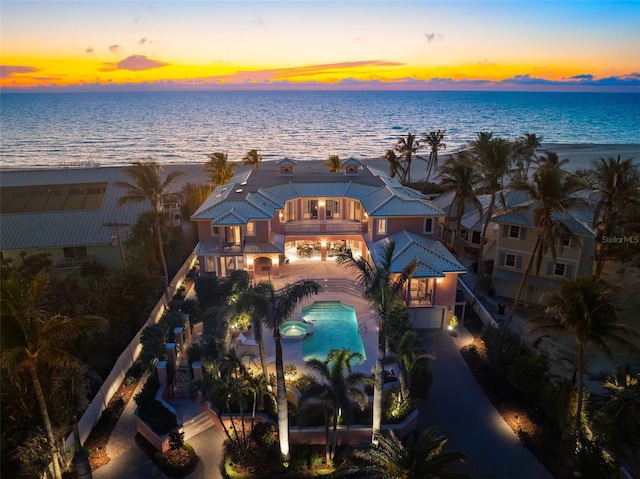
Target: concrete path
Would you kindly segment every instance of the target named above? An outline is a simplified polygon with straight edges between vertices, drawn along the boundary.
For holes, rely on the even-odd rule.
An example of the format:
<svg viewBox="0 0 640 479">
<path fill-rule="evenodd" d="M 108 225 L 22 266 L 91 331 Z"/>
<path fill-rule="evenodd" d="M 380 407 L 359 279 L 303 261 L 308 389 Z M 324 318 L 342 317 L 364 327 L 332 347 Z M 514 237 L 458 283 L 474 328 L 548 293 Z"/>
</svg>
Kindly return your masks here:
<svg viewBox="0 0 640 479">
<path fill-rule="evenodd" d="M 471 342 L 472 337 L 464 327 L 460 325 L 457 338 L 452 338 L 446 331 L 436 330 L 422 330 L 418 332 L 426 349 L 432 351 L 436 357 L 432 363 L 434 379 L 428 398 L 420 404 L 420 430 L 434 425 L 440 433 L 449 438 L 445 450 L 465 453 L 469 461 L 455 469 L 468 474 L 475 479 L 552 479 L 552 477 L 530 451 L 523 446 L 516 435 L 501 417 L 484 393 L 459 352 L 460 347 Z"/>
<path fill-rule="evenodd" d="M 107 453 L 111 459 L 109 463 L 93 471 L 93 479 L 147 479 L 151 478 L 168 479 L 170 478 L 159 470 L 142 450 L 135 443 L 136 426 L 134 416 L 135 402 L 132 398 L 128 403 L 110 437 L 107 447 Z M 224 455 L 223 450 L 223 443 L 226 438 L 225 433 L 212 426 L 186 441 L 192 445 L 199 459 L 196 469 L 186 478 L 190 479 L 223 479 L 221 468 Z M 185 404 L 183 409 L 179 400 L 173 405 L 179 414 L 191 414 L 193 409 L 193 403 Z M 142 387 L 144 381 L 140 381 L 135 393 L 136 395 Z"/>
</svg>

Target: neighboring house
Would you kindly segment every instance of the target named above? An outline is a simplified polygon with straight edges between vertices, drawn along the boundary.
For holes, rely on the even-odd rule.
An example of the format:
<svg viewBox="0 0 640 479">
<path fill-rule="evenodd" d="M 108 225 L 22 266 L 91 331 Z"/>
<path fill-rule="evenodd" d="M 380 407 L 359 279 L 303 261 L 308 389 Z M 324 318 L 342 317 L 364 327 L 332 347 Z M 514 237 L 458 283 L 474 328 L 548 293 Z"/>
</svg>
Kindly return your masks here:
<svg viewBox="0 0 640 479">
<path fill-rule="evenodd" d="M 496 294 L 506 298 L 514 299 L 537 236 L 532 219 L 532 206 L 530 200 L 523 190 L 505 189 L 497 195 L 496 210 L 488 226 L 484 251 L 485 272 L 492 277 Z M 523 303 L 537 304 L 541 302 L 545 294 L 558 288 L 562 279 L 591 274 L 595 247 L 595 231 L 591 226 L 592 211 L 586 208 L 576 208 L 554 216 L 560 226 L 560 239 L 556 248 L 556 261 L 549 251 L 544 255 L 540 269 L 540 275 L 536 275 L 536 265 L 535 261 L 522 296 Z M 465 252 L 472 258 L 476 258 L 480 245 L 480 236 L 490 198 L 487 194 L 478 197 L 483 208 L 483 216 L 472 206 L 467 204 L 461 223 L 461 241 Z M 455 211 L 451 211 L 452 217 L 448 223 L 441 224 L 439 238 L 448 246 L 452 248 L 456 229 Z M 433 200 L 435 204 L 447 213 L 453 197 L 453 193 L 446 193 Z"/>
<path fill-rule="evenodd" d="M 562 280 L 591 275 L 595 248 L 595 232 L 591 226 L 589 216 L 593 213 L 585 209 L 573 209 L 561 214 L 554 215 L 554 219 L 560 226 L 560 232 L 556 249 L 556 259 L 549 251 L 544 255 L 540 267 L 539 275 L 536 275 L 536 258 L 522 295 L 522 303 L 537 304 L 544 301 L 544 295 L 558 289 Z M 492 222 L 500 227 L 493 255 L 493 278 L 497 295 L 509 298 L 514 298 L 537 237 L 537 233 L 533 226 L 531 210 L 517 210 L 494 216 Z"/>
<path fill-rule="evenodd" d="M 18 266 L 24 257 L 45 253 L 53 263 L 53 273 L 66 274 L 93 260 L 114 271 L 123 270 L 123 265 L 118 237 L 124 242 L 129 234 L 129 225 L 134 225 L 140 214 L 151 207 L 144 202 L 118 206 L 118 200 L 124 193 L 123 189 L 116 186 L 116 182 L 131 181 L 122 167 L 101 167 L 97 168 L 74 168 L 51 170 L 39 169 L 29 170 L 19 169 L 2 171 L 0 191 L 0 247 L 2 259 Z M 175 210 L 170 210 L 171 217 L 175 219 Z"/>
<path fill-rule="evenodd" d="M 443 212 L 415 190 L 402 186 L 398 180 L 388 177 L 384 172 L 365 166 L 359 161 L 351 158 L 343 161 L 344 171 L 331 173 L 318 162 L 297 162 L 289 159 L 238 174 L 226 185 L 216 188 L 190 219 L 198 225 L 199 242 L 197 248 L 201 272 L 211 272 L 223 277 L 238 269 L 247 270 L 253 279 L 266 279 L 280 274 L 290 261 L 325 261 L 344 248 L 349 248 L 357 255 L 371 259 L 390 237 L 397 241 L 392 269 L 399 272 L 411 259 L 418 259 L 418 270 L 408 283 L 404 293 L 409 308 L 423 308 L 420 321 L 441 327 L 447 322 L 455 305 L 457 277 L 466 270 L 436 238 Z M 350 274 L 345 268 L 345 277 Z"/>
</svg>

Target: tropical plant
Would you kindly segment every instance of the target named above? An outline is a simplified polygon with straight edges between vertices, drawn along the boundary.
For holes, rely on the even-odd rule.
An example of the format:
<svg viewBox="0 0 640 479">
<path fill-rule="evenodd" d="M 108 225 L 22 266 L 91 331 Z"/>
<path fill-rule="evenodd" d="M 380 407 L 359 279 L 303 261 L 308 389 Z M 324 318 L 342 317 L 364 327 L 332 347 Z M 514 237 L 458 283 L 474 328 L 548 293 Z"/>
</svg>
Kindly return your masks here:
<svg viewBox="0 0 640 479">
<path fill-rule="evenodd" d="M 597 378 L 602 387 L 602 392 L 598 394 L 592 394 L 590 402 L 599 413 L 605 424 L 606 435 L 617 445 L 626 444 L 635 448 L 640 442 L 638 434 L 640 430 L 640 370 L 627 364 L 615 368 L 603 377 Z"/>
<path fill-rule="evenodd" d="M 419 440 L 415 441 L 412 435 L 404 445 L 391 430 L 388 435 L 378 434 L 378 442 L 365 449 L 357 449 L 352 453 L 352 457 L 363 462 L 361 466 L 353 465 L 346 467 L 351 471 L 373 474 L 374 478 L 396 479 L 469 479 L 469 475 L 448 471 L 447 469 L 451 464 L 466 462 L 466 455 L 457 452 L 447 453 L 443 452 L 443 448 L 447 441 L 447 438 L 438 434 L 435 428 L 431 427 L 424 431 Z"/>
<path fill-rule="evenodd" d="M 205 164 L 203 171 L 209 173 L 211 183 L 215 186 L 221 186 L 228 183 L 234 175 L 234 170 L 237 165 L 236 163 L 228 160 L 228 153 L 219 151 L 206 155 L 210 159 Z"/>
<path fill-rule="evenodd" d="M 192 183 L 186 183 L 182 188 L 181 192 L 182 198 L 182 203 L 180 206 L 180 211 L 183 218 L 188 219 L 192 216 L 210 194 L 213 190 L 212 185 L 207 185 Z"/>
<path fill-rule="evenodd" d="M 582 431 L 583 378 L 585 372 L 585 360 L 588 353 L 588 345 L 593 345 L 611 356 L 610 343 L 634 350 L 638 350 L 630 339 L 639 335 L 633 329 L 619 322 L 619 315 L 615 306 L 610 300 L 611 291 L 602 280 L 591 277 L 578 277 L 576 280 L 564 280 L 559 290 L 551 294 L 544 316 L 536 318 L 531 321 L 530 333 L 542 333 L 550 331 L 566 331 L 572 335 L 577 344 L 577 363 L 576 386 L 578 395 L 576 413 L 576 432 L 580 435 Z"/>
<path fill-rule="evenodd" d="M 323 167 L 324 166 L 328 168 L 330 172 L 338 172 L 342 170 L 343 169 L 343 165 L 338 155 L 331 155 L 328 160 L 323 163 Z"/>
<path fill-rule="evenodd" d="M 394 178 L 399 174 L 401 179 L 405 177 L 405 170 L 400 162 L 400 158 L 396 154 L 395 150 L 390 149 L 381 157 L 389 163 L 389 177 Z"/>
<path fill-rule="evenodd" d="M 247 153 L 243 158 L 243 163 L 255 167 L 257 171 L 262 161 L 262 155 L 260 155 L 256 149 L 250 149 Z"/>
<path fill-rule="evenodd" d="M 116 185 L 125 189 L 124 195 L 118 199 L 118 204 L 122 205 L 134 202 L 149 202 L 152 208 L 157 248 L 163 270 L 165 289 L 169 284 L 169 276 L 163 247 L 161 221 L 161 215 L 164 195 L 169 192 L 169 189 L 176 179 L 183 175 L 183 172 L 175 171 L 168 174 L 164 180 L 161 177 L 162 167 L 153 161 L 143 162 L 137 161 L 125 170 L 127 175 L 132 179 L 132 183 L 124 182 L 117 182 Z"/>
<path fill-rule="evenodd" d="M 325 426 L 329 427 L 329 417 L 326 413 L 328 407 L 331 412 L 333 439 L 326 443 L 326 457 L 327 463 L 334 458 L 338 443 L 337 438 L 337 430 L 339 417 L 343 415 L 349 418 L 351 414 L 351 401 L 355 400 L 362 410 L 366 407 L 368 397 L 362 388 L 372 382 L 371 377 L 363 373 L 352 371 L 353 363 L 363 361 L 363 356 L 359 353 L 355 353 L 345 349 L 333 349 L 328 352 L 327 360 L 322 361 L 314 357 L 304 362 L 318 377 L 312 375 L 308 376 L 310 383 L 303 395 L 303 399 L 314 397 L 320 399 L 325 405 Z"/>
<path fill-rule="evenodd" d="M 533 226 L 536 233 L 536 240 L 523 273 L 510 313 L 506 321 L 505 326 L 510 324 L 534 263 L 536 261 L 536 275 L 539 275 L 544 255 L 550 252 L 554 262 L 557 256 L 557 245 L 562 245 L 561 240 L 562 232 L 570 232 L 569 228 L 558 219 L 556 215 L 564 212 L 569 208 L 584 204 L 584 200 L 575 194 L 585 186 L 577 176 L 568 174 L 556 163 L 546 163 L 534 172 L 531 182 L 517 183 L 516 188 L 523 190 L 531 200 L 531 206 L 525 207 L 531 211 Z"/>
<path fill-rule="evenodd" d="M 440 169 L 439 176 L 441 185 L 444 191 L 453 193 L 453 197 L 447 213 L 447 221 L 450 222 L 452 217 L 452 211 L 455 207 L 456 221 L 456 230 L 454 240 L 454 249 L 458 255 L 459 241 L 461 233 L 461 222 L 467 205 L 470 204 L 477 210 L 479 215 L 482 216 L 482 205 L 478 199 L 476 189 L 481 180 L 481 178 L 476 166 L 466 152 L 460 152 L 460 153 L 448 159 Z"/>
<path fill-rule="evenodd" d="M 471 150 L 475 160 L 475 164 L 481 176 L 480 187 L 484 192 L 491 195 L 489 204 L 486 211 L 485 219 L 481 233 L 479 253 L 478 256 L 478 279 L 484 278 L 484 248 L 488 226 L 495 210 L 498 193 L 503 189 L 503 179 L 509 170 L 511 162 L 512 145 L 508 140 L 500 138 L 494 138 L 491 132 L 479 132 L 475 140 L 471 145 Z"/>
<path fill-rule="evenodd" d="M 368 261 L 362 257 L 354 258 L 351 250 L 339 253 L 336 259 L 337 264 L 354 270 L 358 275 L 357 280 L 364 288 L 363 297 L 371 303 L 377 310 L 379 318 L 379 327 L 374 378 L 373 419 L 373 431 L 372 440 L 376 441 L 378 431 L 380 431 L 382 415 L 382 390 L 384 370 L 384 361 L 386 350 L 386 325 L 389 311 L 393 303 L 397 298 L 406 282 L 413 274 L 417 268 L 417 264 L 415 260 L 406 265 L 397 273 L 392 272 L 392 265 L 395 248 L 395 240 L 388 240 L 385 246 L 379 254 L 377 263 Z"/>
<path fill-rule="evenodd" d="M 48 278 L 40 273 L 31 279 L 27 279 L 14 272 L 3 278 L 1 285 L 1 323 L 2 365 L 12 375 L 29 374 L 40 412 L 48 441 L 55 479 L 62 479 L 61 457 L 51 420 L 46 396 L 40 380 L 43 368 L 64 369 L 81 363 L 79 359 L 72 355 L 68 350 L 75 342 L 84 335 L 100 330 L 104 322 L 98 318 L 86 317 L 71 317 L 59 315 L 48 310 L 47 303 Z"/>
<path fill-rule="evenodd" d="M 589 180 L 598 196 L 598 201 L 594 210 L 593 225 L 598 227 L 597 241 L 593 273 L 596 277 L 600 276 L 606 259 L 608 243 L 604 240 L 606 236 L 611 236 L 614 228 L 621 219 L 640 205 L 640 167 L 633 163 L 633 157 L 622 160 L 619 155 L 616 159 L 610 157 L 606 159 L 602 158 L 592 163 L 592 168 L 587 172 Z"/>
<path fill-rule="evenodd" d="M 533 133 L 525 133 L 516 139 L 514 143 L 514 158 L 516 169 L 512 174 L 515 181 L 526 181 L 529 177 L 529 170 L 532 162 L 537 160 L 536 149 L 540 148 L 543 137 Z"/>
<path fill-rule="evenodd" d="M 423 159 L 417 155 L 417 152 L 421 146 L 419 141 L 413 133 L 407 131 L 407 136 L 399 139 L 398 140 L 395 146 L 395 150 L 398 154 L 399 158 L 403 158 L 404 164 L 405 164 L 401 180 L 403 183 L 407 182 L 411 182 L 411 165 L 414 157 L 421 159 Z"/>
<path fill-rule="evenodd" d="M 422 143 L 428 145 L 430 150 L 429 156 L 427 160 L 426 173 L 426 178 L 430 177 L 431 173 L 436 171 L 438 167 L 438 150 L 442 149 L 446 149 L 446 145 L 443 141 L 446 131 L 447 130 L 436 130 L 438 131 L 433 131 L 423 134 Z"/>
<path fill-rule="evenodd" d="M 276 293 L 274 289 L 272 283 L 263 281 L 239 293 L 236 302 L 236 309 L 243 311 L 252 311 L 252 316 L 261 317 L 265 325 L 273 330 L 275 345 L 278 417 L 278 427 L 281 457 L 283 461 L 288 461 L 290 457 L 290 450 L 288 432 L 288 409 L 281 339 L 280 327 L 293 313 L 297 305 L 303 300 L 312 295 L 317 294 L 321 291 L 321 286 L 313 280 L 302 280 L 295 283 L 289 283 Z"/>
<path fill-rule="evenodd" d="M 388 348 L 391 354 L 389 359 L 395 362 L 398 366 L 399 371 L 400 393 L 402 401 L 409 399 L 411 386 L 411 372 L 420 359 L 428 359 L 430 360 L 434 358 L 432 354 L 422 348 L 421 342 L 416 332 L 412 330 L 408 330 L 397 340 L 389 340 L 388 344 Z"/>
</svg>

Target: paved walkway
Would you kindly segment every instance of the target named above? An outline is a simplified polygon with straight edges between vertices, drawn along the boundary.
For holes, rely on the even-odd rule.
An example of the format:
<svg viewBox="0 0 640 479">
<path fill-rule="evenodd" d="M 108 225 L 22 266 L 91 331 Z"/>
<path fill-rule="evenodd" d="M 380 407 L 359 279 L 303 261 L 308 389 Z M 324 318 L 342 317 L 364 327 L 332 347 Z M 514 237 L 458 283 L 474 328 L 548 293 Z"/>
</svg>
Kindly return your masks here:
<svg viewBox="0 0 640 479">
<path fill-rule="evenodd" d="M 420 430 L 434 425 L 440 434 L 445 435 L 449 440 L 444 450 L 466 453 L 469 461 L 455 469 L 470 475 L 475 479 L 551 479 L 552 477 L 528 449 L 524 447 L 516 435 L 499 414 L 476 381 L 459 351 L 462 346 L 471 342 L 473 338 L 463 326 L 459 326 L 457 338 L 453 338 L 444 331 L 438 330 L 422 330 L 418 331 L 425 348 L 435 353 L 435 359 L 432 363 L 434 379 L 428 398 L 420 404 Z"/>
<path fill-rule="evenodd" d="M 142 450 L 135 443 L 136 426 L 134 412 L 136 405 L 133 399 L 128 402 L 110 437 L 107 447 L 107 453 L 111 459 L 109 463 L 93 471 L 93 479 L 146 479 L 150 478 L 169 479 L 166 475 L 159 470 Z M 212 427 L 187 440 L 187 442 L 192 445 L 199 459 L 196 469 L 186 478 L 193 479 L 224 479 L 221 471 L 223 456 L 223 444 L 226 437 L 224 433 Z M 174 405 L 179 414 L 191 414 L 192 407 L 188 405 L 183 409 L 177 401 Z M 137 394 L 142 387 L 142 380 L 134 393 Z"/>
</svg>

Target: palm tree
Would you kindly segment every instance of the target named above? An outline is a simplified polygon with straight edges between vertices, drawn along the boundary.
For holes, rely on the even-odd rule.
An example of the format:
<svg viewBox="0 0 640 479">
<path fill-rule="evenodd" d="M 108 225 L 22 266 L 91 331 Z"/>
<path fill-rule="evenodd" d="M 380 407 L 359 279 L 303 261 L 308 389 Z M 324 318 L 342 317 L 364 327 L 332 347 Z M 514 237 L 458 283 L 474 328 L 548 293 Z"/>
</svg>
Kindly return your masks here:
<svg viewBox="0 0 640 479">
<path fill-rule="evenodd" d="M 434 359 L 433 355 L 422 348 L 420 339 L 414 330 L 407 330 L 397 341 L 389 340 L 388 348 L 391 353 L 391 357 L 389 359 L 398 365 L 399 373 L 400 393 L 402 400 L 408 399 L 410 395 L 411 385 L 411 373 L 413 368 L 420 359 Z"/>
<path fill-rule="evenodd" d="M 543 164 L 533 175 L 531 182 L 520 183 L 515 186 L 525 191 L 531 200 L 533 226 L 536 232 L 536 240 L 523 274 L 509 315 L 504 326 L 509 325 L 513 317 L 528 277 L 536 259 L 536 275 L 539 275 L 544 255 L 549 251 L 555 263 L 557 252 L 556 247 L 560 242 L 560 234 L 563 227 L 561 221 L 555 219 L 555 214 L 563 213 L 570 207 L 583 204 L 583 199 L 575 196 L 576 192 L 582 189 L 584 185 L 575 175 L 570 175 L 563 171 L 557 163 L 552 162 Z"/>
<path fill-rule="evenodd" d="M 319 380 L 312 376 L 307 376 L 310 381 L 310 386 L 303 397 L 316 397 L 320 399 L 331 408 L 333 437 L 331 445 L 327 444 L 328 454 L 327 461 L 334 459 L 337 446 L 337 432 L 338 420 L 342 413 L 349 417 L 351 410 L 351 399 L 355 400 L 362 409 L 366 406 L 368 398 L 362 387 L 372 382 L 370 376 L 359 372 L 352 372 L 352 366 L 355 361 L 363 361 L 363 356 L 359 353 L 352 352 L 347 349 L 333 349 L 328 352 L 328 358 L 324 361 L 314 358 L 305 361 L 306 365 L 319 376 Z"/>
<path fill-rule="evenodd" d="M 592 168 L 588 172 L 588 177 L 595 191 L 599 197 L 594 213 L 593 224 L 598 227 L 597 241 L 593 273 L 596 277 L 600 276 L 605 262 L 607 250 L 607 244 L 604 240 L 604 236 L 611 236 L 614 228 L 623 214 L 631 211 L 640 204 L 640 171 L 639 166 L 633 163 L 633 157 L 622 160 L 619 155 L 616 159 L 610 157 L 606 159 L 602 158 L 592 163 Z"/>
<path fill-rule="evenodd" d="M 630 365 L 626 365 L 616 367 L 603 378 L 598 378 L 604 392 L 598 394 L 592 394 L 591 399 L 592 404 L 602 415 L 606 422 L 605 428 L 608 435 L 619 445 L 627 444 L 632 447 L 640 444 L 640 438 L 637 433 L 640 429 L 640 371 Z M 636 451 L 640 454 L 640 450 Z"/>
<path fill-rule="evenodd" d="M 405 170 L 399 160 L 399 158 L 396 154 L 395 150 L 389 149 L 382 158 L 386 160 L 389 164 L 389 176 L 394 179 L 397 174 L 400 174 L 400 178 L 404 178 L 405 174 Z"/>
<path fill-rule="evenodd" d="M 503 187 L 503 179 L 509 170 L 511 162 L 511 156 L 512 148 L 511 144 L 508 140 L 500 138 L 494 138 L 491 132 L 479 132 L 476 139 L 471 145 L 471 148 L 475 158 L 477 168 L 482 178 L 481 183 L 481 187 L 484 192 L 491 195 L 489 204 L 484 217 L 483 227 L 481 232 L 480 245 L 478 257 L 478 281 L 476 289 L 484 276 L 484 248 L 487 230 L 495 209 L 497 196 Z"/>
<path fill-rule="evenodd" d="M 234 170 L 237 165 L 236 163 L 228 160 L 228 152 L 215 152 L 207 155 L 209 159 L 205 164 L 203 171 L 210 173 L 210 181 L 215 186 L 221 186 L 228 183 L 234 175 Z"/>
<path fill-rule="evenodd" d="M 454 241 L 454 247 L 457 255 L 459 252 L 455 242 L 459 243 L 459 239 L 461 234 L 461 221 L 467 204 L 471 204 L 478 212 L 482 217 L 482 206 L 477 197 L 476 188 L 480 182 L 481 178 L 476 166 L 466 152 L 460 152 L 459 154 L 448 159 L 440 169 L 440 184 L 444 192 L 453 192 L 454 196 L 448 210 L 447 217 L 447 221 L 450 221 L 452 217 L 451 212 L 455 206 L 456 218 L 456 231 Z"/>
<path fill-rule="evenodd" d="M 132 179 L 132 183 L 124 182 L 117 182 L 116 185 L 125 189 L 124 196 L 119 198 L 118 204 L 122 205 L 134 202 L 142 202 L 146 201 L 150 203 L 152 207 L 156 242 L 164 276 L 165 288 L 169 286 L 169 275 L 163 248 L 161 224 L 161 216 L 163 201 L 163 197 L 177 178 L 183 175 L 183 172 L 176 171 L 169 173 L 163 181 L 161 178 L 162 167 L 153 161 L 143 162 L 137 161 L 125 170 L 128 176 Z"/>
<path fill-rule="evenodd" d="M 326 166 L 329 170 L 331 172 L 338 172 L 342 170 L 343 166 L 342 162 L 339 157 L 338 155 L 331 155 L 328 160 L 323 163 L 323 166 Z"/>
<path fill-rule="evenodd" d="M 357 280 L 364 288 L 363 296 L 377 309 L 379 318 L 379 328 L 376 358 L 373 408 L 373 431 L 372 440 L 376 441 L 378 431 L 380 431 L 382 414 L 382 391 L 384 368 L 384 361 L 386 350 L 386 338 L 385 327 L 389 310 L 393 302 L 397 298 L 406 282 L 413 274 L 418 266 L 415 260 L 404 267 L 399 274 L 393 274 L 391 270 L 395 247 L 395 240 L 389 240 L 380 255 L 378 263 L 371 263 L 362 257 L 354 258 L 351 250 L 339 253 L 336 259 L 337 264 L 354 270 L 358 275 Z"/>
<path fill-rule="evenodd" d="M 407 182 L 411 182 L 411 164 L 414 156 L 420 158 L 417 153 L 421 146 L 419 140 L 417 140 L 415 135 L 410 132 L 407 132 L 407 136 L 399 139 L 398 140 L 395 146 L 395 150 L 398 154 L 400 158 L 404 158 L 405 166 L 401 180 L 403 183 Z"/>
<path fill-rule="evenodd" d="M 514 173 L 514 178 L 519 181 L 526 181 L 529 177 L 529 171 L 532 161 L 536 161 L 536 149 L 540 148 L 543 137 L 533 133 L 525 133 L 516 139 L 514 143 L 515 164 L 517 169 Z"/>
<path fill-rule="evenodd" d="M 446 453 L 442 451 L 448 439 L 438 434 L 434 427 L 425 430 L 417 444 L 412 436 L 405 445 L 390 431 L 388 435 L 378 435 L 379 442 L 365 449 L 355 450 L 352 455 L 366 464 L 362 467 L 349 468 L 355 471 L 373 473 L 374 478 L 395 479 L 468 479 L 468 475 L 447 471 L 446 469 L 450 464 L 466 462 L 466 455 L 459 453 Z"/>
<path fill-rule="evenodd" d="M 61 456 L 54 434 L 46 398 L 40 380 L 41 368 L 46 367 L 62 369 L 78 364 L 80 360 L 64 350 L 85 334 L 99 330 L 103 321 L 88 317 L 74 318 L 51 313 L 47 308 L 47 294 L 49 283 L 46 276 L 39 274 L 31 279 L 27 279 L 12 271 L 1 283 L 2 364 L 12 374 L 22 375 L 26 371 L 31 380 L 49 444 L 55 479 L 61 479 Z"/>
<path fill-rule="evenodd" d="M 446 149 L 446 145 L 443 141 L 446 131 L 447 130 L 436 130 L 438 131 L 433 131 L 423 134 L 422 143 L 428 145 L 430 149 L 429 157 L 427 161 L 426 176 L 427 180 L 430 176 L 432 171 L 436 171 L 438 167 L 438 149 Z"/>
<path fill-rule="evenodd" d="M 302 280 L 296 283 L 288 284 L 276 293 L 271 282 L 261 282 L 257 285 L 242 292 L 238 295 L 236 307 L 240 310 L 252 310 L 255 315 L 262 318 L 265 325 L 273 330 L 275 345 L 277 391 L 278 421 L 280 448 L 283 461 L 288 461 L 290 457 L 289 450 L 288 425 L 288 407 L 284 371 L 280 327 L 293 313 L 298 304 L 303 300 L 312 295 L 317 294 L 321 291 L 321 286 L 313 280 Z"/>
<path fill-rule="evenodd" d="M 532 320 L 530 332 L 537 333 L 552 331 L 566 331 L 574 337 L 577 347 L 577 366 L 576 385 L 578 394 L 576 416 L 576 431 L 579 436 L 582 430 L 583 378 L 585 371 L 585 361 L 588 351 L 588 346 L 592 344 L 611 356 L 610 342 L 632 349 L 637 349 L 629 338 L 638 337 L 638 332 L 619 322 L 619 315 L 615 306 L 610 300 L 611 291 L 602 280 L 590 276 L 564 281 L 559 290 L 551 294 L 544 316 Z"/>
<path fill-rule="evenodd" d="M 262 161 L 262 155 L 260 155 L 256 149 L 250 149 L 247 153 L 243 158 L 243 163 L 247 165 L 254 166 L 258 171 L 259 166 Z"/>
</svg>

